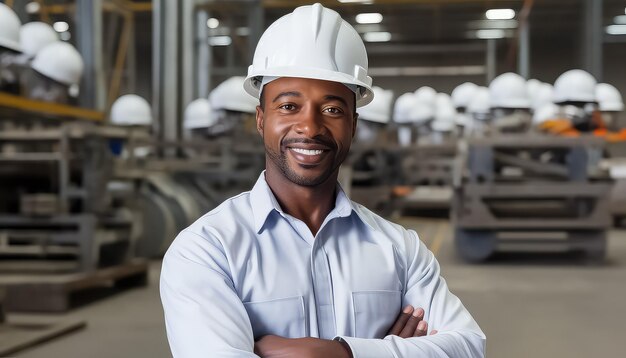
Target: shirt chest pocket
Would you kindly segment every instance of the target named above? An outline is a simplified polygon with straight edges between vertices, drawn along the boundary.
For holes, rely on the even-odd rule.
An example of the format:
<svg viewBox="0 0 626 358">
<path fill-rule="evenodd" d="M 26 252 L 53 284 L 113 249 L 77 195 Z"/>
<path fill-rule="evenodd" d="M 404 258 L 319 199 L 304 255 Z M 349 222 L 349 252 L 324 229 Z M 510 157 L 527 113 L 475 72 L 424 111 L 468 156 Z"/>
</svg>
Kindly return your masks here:
<svg viewBox="0 0 626 358">
<path fill-rule="evenodd" d="M 352 298 L 353 302 L 355 335 L 358 338 L 384 338 L 395 321 L 401 309 L 401 291 L 395 291 L 377 290 L 379 291 L 370 291 L 352 292 Z"/>
<path fill-rule="evenodd" d="M 266 335 L 276 335 L 288 338 L 300 338 L 305 336 L 305 310 L 303 297 L 297 296 L 298 297 L 283 298 L 266 301 L 248 302 L 244 303 L 244 306 L 250 319 L 255 341 Z"/>
</svg>

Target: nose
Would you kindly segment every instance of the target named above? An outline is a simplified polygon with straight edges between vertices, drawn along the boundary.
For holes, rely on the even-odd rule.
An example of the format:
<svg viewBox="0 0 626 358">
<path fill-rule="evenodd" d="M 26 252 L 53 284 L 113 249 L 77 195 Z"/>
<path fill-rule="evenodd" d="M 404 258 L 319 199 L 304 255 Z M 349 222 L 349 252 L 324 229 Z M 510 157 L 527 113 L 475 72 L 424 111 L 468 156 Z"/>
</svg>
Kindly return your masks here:
<svg viewBox="0 0 626 358">
<path fill-rule="evenodd" d="M 312 138 L 324 132 L 323 117 L 321 113 L 313 108 L 309 107 L 308 109 L 302 111 L 294 126 L 294 129 L 297 134 L 310 138 Z"/>
</svg>

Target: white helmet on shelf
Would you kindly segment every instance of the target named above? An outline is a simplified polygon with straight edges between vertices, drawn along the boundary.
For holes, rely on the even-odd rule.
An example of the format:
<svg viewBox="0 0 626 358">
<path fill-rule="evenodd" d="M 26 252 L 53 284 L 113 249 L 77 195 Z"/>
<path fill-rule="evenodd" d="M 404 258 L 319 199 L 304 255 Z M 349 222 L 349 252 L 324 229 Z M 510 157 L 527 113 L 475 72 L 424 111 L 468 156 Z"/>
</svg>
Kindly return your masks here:
<svg viewBox="0 0 626 358">
<path fill-rule="evenodd" d="M 547 83 L 540 83 L 536 88 L 534 93 L 531 99 L 531 107 L 536 110 L 542 107 L 548 103 L 552 103 L 553 94 L 554 90 L 552 85 Z"/>
<path fill-rule="evenodd" d="M 510 72 L 498 76 L 489 84 L 490 100 L 491 108 L 520 109 L 525 109 L 530 108 L 530 102 L 527 95 L 526 80 L 520 75 Z"/>
<path fill-rule="evenodd" d="M 559 111 L 559 107 L 553 103 L 546 103 L 537 109 L 533 114 L 532 121 L 533 125 L 537 126 L 546 121 L 551 119 L 555 119 L 558 115 Z"/>
<path fill-rule="evenodd" d="M 458 86 L 452 91 L 451 96 L 453 104 L 457 108 L 467 108 L 468 105 L 478 86 L 476 84 L 469 82 L 464 82 Z"/>
<path fill-rule="evenodd" d="M 12 9 L 3 3 L 0 3 L 0 46 L 17 52 L 21 52 L 20 41 L 20 32 L 21 22 L 18 17 Z"/>
<path fill-rule="evenodd" d="M 137 125 L 144 126 L 151 125 L 153 121 L 150 104 L 143 98 L 134 94 L 127 94 L 129 95 L 124 95 L 118 98 L 113 104 L 110 111 L 110 120 L 113 124 L 129 126 L 132 125 Z"/>
<path fill-rule="evenodd" d="M 615 112 L 619 112 L 624 109 L 624 105 L 622 97 L 619 91 L 613 86 L 609 84 L 605 83 L 601 83 L 596 86 L 596 96 L 599 106 L 600 111 Z"/>
<path fill-rule="evenodd" d="M 43 75 L 68 86 L 79 84 L 81 78 L 84 70 L 84 63 L 82 57 L 74 47 L 68 43 L 60 41 L 56 41 L 47 45 L 38 52 L 31 64 L 32 68 Z"/>
<path fill-rule="evenodd" d="M 457 112 L 450 100 L 449 104 L 445 99 L 440 99 L 435 111 L 435 118 L 431 125 L 431 129 L 438 132 L 448 132 L 453 130 L 456 126 L 456 122 Z M 441 95 L 439 98 L 443 98 Z"/>
<path fill-rule="evenodd" d="M 435 115 L 435 111 L 433 105 L 419 100 L 414 100 L 411 107 L 408 118 L 412 123 L 421 124 L 425 123 L 433 119 Z"/>
<path fill-rule="evenodd" d="M 372 100 L 373 93 L 371 88 L 372 80 L 367 74 L 368 62 L 365 46 L 360 36 L 349 23 L 343 20 L 337 12 L 317 4 L 298 7 L 291 13 L 280 18 L 270 25 L 260 38 L 256 48 L 252 64 L 249 68 L 244 87 L 249 94 L 258 98 L 263 77 L 294 77 L 323 80 L 343 83 L 350 86 L 356 86 L 356 105 L 361 108 Z"/>
<path fill-rule="evenodd" d="M 558 77 L 554 84 L 554 91 L 553 102 L 557 104 L 567 102 L 585 102 L 587 103 L 596 102 L 595 90 L 597 82 L 593 76 L 584 70 L 574 69 L 565 72 Z"/>
<path fill-rule="evenodd" d="M 56 31 L 49 25 L 43 22 L 30 22 L 22 26 L 20 30 L 20 44 L 23 52 L 30 57 L 34 57 L 40 50 L 49 44 L 60 40 Z"/>
<path fill-rule="evenodd" d="M 394 104 L 393 114 L 393 118 L 394 122 L 399 123 L 410 123 L 410 114 L 413 104 L 415 100 L 415 96 L 413 92 L 409 92 L 403 94 L 397 98 Z"/>
<path fill-rule="evenodd" d="M 427 103 L 433 103 L 433 106 L 437 93 L 437 91 L 431 87 L 427 86 L 423 86 L 419 88 L 414 92 L 418 100 Z"/>
<path fill-rule="evenodd" d="M 467 108 L 467 112 L 476 115 L 485 115 L 490 113 L 490 107 L 491 109 L 490 100 L 490 94 L 488 88 L 480 86 L 476 90 L 474 95 L 470 101 Z"/>
<path fill-rule="evenodd" d="M 451 96 L 446 93 L 441 92 L 436 94 L 435 101 L 434 105 L 437 109 L 445 107 L 455 108 L 454 104 L 452 100 Z"/>
<path fill-rule="evenodd" d="M 527 80 L 526 84 L 527 94 L 528 98 L 532 99 L 536 93 L 537 89 L 539 88 L 542 83 L 542 82 L 534 78 L 532 79 Z"/>
<path fill-rule="evenodd" d="M 209 99 L 212 110 L 216 111 L 223 110 L 227 110 L 248 113 L 256 113 L 256 107 L 259 101 L 244 91 L 243 87 L 246 80 L 244 77 L 238 76 L 233 76 L 218 85 L 209 95 Z"/>
<path fill-rule="evenodd" d="M 215 117 L 211 115 L 211 108 L 209 100 L 204 98 L 200 98 L 191 102 L 186 108 L 184 114 L 183 128 L 188 129 L 208 128 L 216 123 Z"/>
<path fill-rule="evenodd" d="M 393 90 L 386 90 L 380 87 L 374 86 L 372 89 L 374 96 L 373 101 L 358 110 L 359 115 L 359 119 L 380 123 L 387 123 L 390 121 L 391 113 L 391 103 L 393 99 Z"/>
</svg>

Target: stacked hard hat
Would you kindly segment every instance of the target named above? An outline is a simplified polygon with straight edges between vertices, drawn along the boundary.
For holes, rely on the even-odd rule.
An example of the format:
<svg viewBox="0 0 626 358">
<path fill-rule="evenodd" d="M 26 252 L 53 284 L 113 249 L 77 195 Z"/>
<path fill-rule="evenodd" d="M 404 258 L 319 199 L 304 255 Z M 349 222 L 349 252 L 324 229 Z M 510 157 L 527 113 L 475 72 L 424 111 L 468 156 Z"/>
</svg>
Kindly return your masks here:
<svg viewBox="0 0 626 358">
<path fill-rule="evenodd" d="M 419 88 L 414 92 L 416 97 L 418 101 L 420 101 L 424 103 L 434 103 L 437 95 L 437 91 L 431 87 L 427 86 L 423 86 Z"/>
<path fill-rule="evenodd" d="M 258 98 L 263 84 L 275 77 L 295 77 L 330 81 L 342 83 L 355 90 L 357 108 L 364 106 L 372 100 L 373 94 L 371 87 L 372 79 L 367 75 L 368 63 L 365 46 L 360 36 L 351 25 L 342 19 L 339 14 L 318 4 L 298 7 L 293 12 L 282 17 L 269 26 L 260 39 L 256 48 L 252 64 L 249 68 L 244 87 L 249 94 Z"/>
<path fill-rule="evenodd" d="M 209 98 L 211 109 L 214 111 L 226 110 L 247 113 L 255 113 L 258 102 L 256 99 L 244 91 L 244 87 L 245 77 L 233 76 L 221 83 L 210 93 Z"/>
<path fill-rule="evenodd" d="M 147 126 L 151 125 L 153 121 L 150 104 L 143 98 L 134 94 L 120 96 L 113 104 L 110 113 L 110 121 L 114 124 L 126 126 Z"/>
<path fill-rule="evenodd" d="M 574 69 L 565 72 L 558 77 L 554 84 L 553 102 L 557 104 L 571 102 L 592 103 L 596 102 L 596 97 L 595 93 L 597 81 L 591 74 L 583 70 L 578 69 Z"/>
<path fill-rule="evenodd" d="M 456 126 L 456 122 L 457 112 L 452 101 L 450 96 L 444 93 L 438 93 L 436 99 L 435 114 L 435 118 L 431 125 L 431 130 L 438 132 L 450 132 L 454 130 Z"/>
<path fill-rule="evenodd" d="M 467 107 L 475 92 L 478 87 L 476 84 L 469 82 L 464 82 L 458 86 L 452 91 L 451 95 L 452 101 L 455 107 L 459 110 L 465 110 Z"/>
<path fill-rule="evenodd" d="M 183 128 L 191 130 L 195 129 L 208 128 L 216 123 L 215 117 L 211 113 L 211 108 L 209 100 L 204 98 L 200 98 L 191 102 L 186 108 L 184 114 Z"/>
<path fill-rule="evenodd" d="M 409 92 L 403 94 L 397 98 L 394 104 L 393 114 L 393 118 L 394 122 L 401 124 L 410 123 L 411 121 L 410 117 L 412 108 L 415 101 L 415 97 L 414 93 Z"/>
<path fill-rule="evenodd" d="M 68 43 L 60 41 L 56 41 L 47 45 L 38 51 L 31 64 L 32 68 L 39 73 L 58 82 L 68 86 L 79 85 L 84 69 L 84 63 L 82 57 L 74 47 Z"/>
<path fill-rule="evenodd" d="M 379 123 L 389 123 L 391 116 L 391 103 L 393 99 L 393 91 L 384 89 L 380 87 L 374 86 L 372 89 L 374 96 L 373 101 L 358 110 L 359 118 L 368 121 Z"/>
<path fill-rule="evenodd" d="M 20 44 L 20 34 L 21 22 L 18 17 L 12 9 L 3 3 L 0 3 L 0 47 L 2 47 L 17 52 L 21 52 L 22 50 Z"/>
<path fill-rule="evenodd" d="M 558 118 L 559 108 L 556 104 L 552 103 L 545 103 L 540 107 L 535 110 L 532 118 L 533 126 L 539 126 L 543 123 L 549 120 Z"/>
<path fill-rule="evenodd" d="M 620 112 L 624 109 L 624 105 L 622 97 L 619 91 L 613 86 L 607 83 L 598 83 L 595 90 L 596 98 L 598 102 L 600 111 L 605 112 Z"/>
<path fill-rule="evenodd" d="M 535 89 L 531 96 L 531 108 L 535 111 L 547 104 L 552 102 L 553 95 L 554 89 L 553 91 L 553 86 L 547 83 L 539 83 L 535 88 Z"/>
<path fill-rule="evenodd" d="M 20 43 L 23 53 L 32 58 L 42 49 L 48 45 L 60 40 L 59 39 L 57 32 L 49 25 L 43 22 L 30 22 L 22 26 L 20 30 Z"/>
<path fill-rule="evenodd" d="M 408 92 L 400 96 L 396 101 L 394 107 L 394 122 L 401 124 L 413 124 L 420 125 L 426 123 L 434 117 L 434 101 L 428 102 L 422 97 L 419 96 L 415 93 Z"/>
<path fill-rule="evenodd" d="M 532 99 L 543 82 L 539 81 L 541 80 L 536 79 L 532 78 L 534 79 L 529 79 L 526 83 L 527 97 L 531 99 L 532 102 Z"/>
<path fill-rule="evenodd" d="M 498 75 L 489 85 L 490 102 L 491 108 L 518 109 L 526 109 L 530 108 L 530 102 L 528 98 L 525 79 L 519 75 L 511 72 Z"/>
</svg>

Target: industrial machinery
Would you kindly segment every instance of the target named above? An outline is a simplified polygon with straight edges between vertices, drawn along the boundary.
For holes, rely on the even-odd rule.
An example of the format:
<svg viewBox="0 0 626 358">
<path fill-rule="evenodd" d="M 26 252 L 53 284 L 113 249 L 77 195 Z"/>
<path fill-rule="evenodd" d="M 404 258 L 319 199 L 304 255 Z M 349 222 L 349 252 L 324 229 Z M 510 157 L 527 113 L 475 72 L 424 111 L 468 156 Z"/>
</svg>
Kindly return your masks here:
<svg viewBox="0 0 626 358">
<path fill-rule="evenodd" d="M 610 179 L 597 168 L 604 144 L 602 139 L 591 137 L 571 138 L 521 134 L 514 134 L 487 138 L 470 139 L 464 168 L 456 179 L 453 210 L 456 246 L 461 256 L 470 261 L 483 261 L 498 251 L 548 252 L 559 251 L 584 251 L 592 261 L 604 260 L 607 243 L 607 230 L 610 226 L 609 196 L 612 186 Z"/>
</svg>

